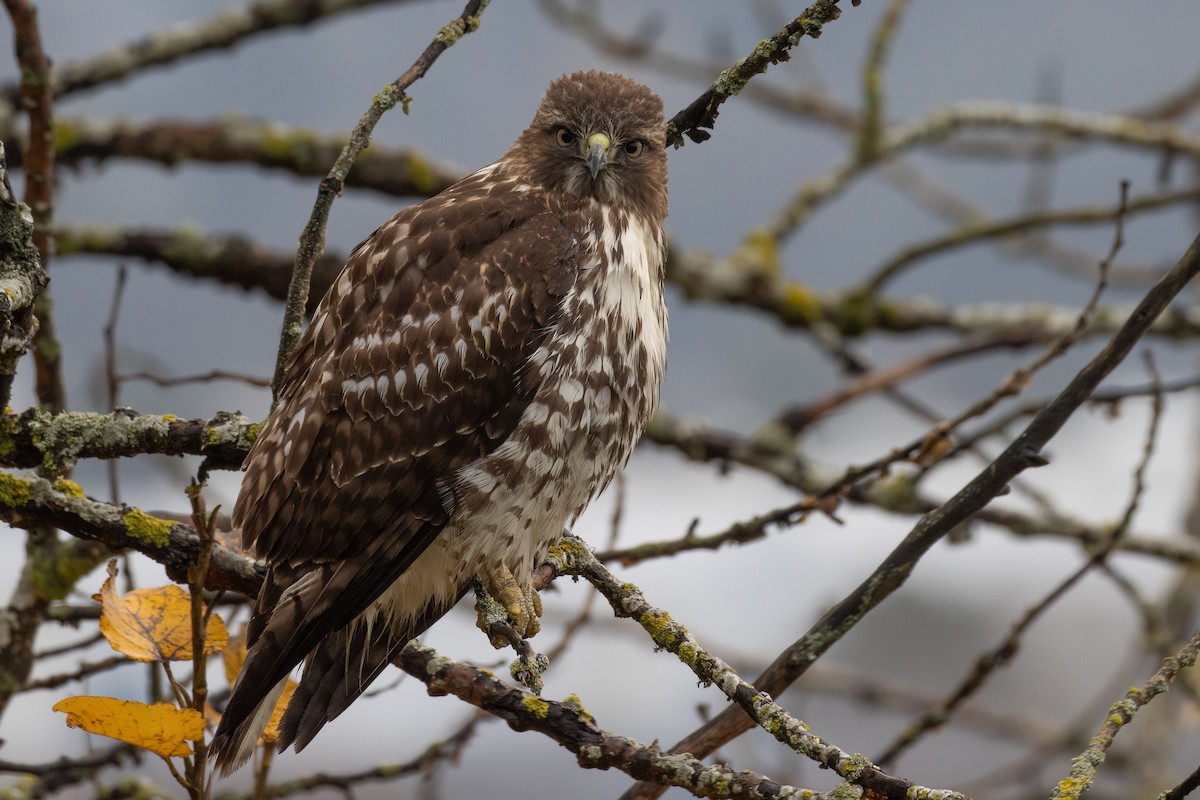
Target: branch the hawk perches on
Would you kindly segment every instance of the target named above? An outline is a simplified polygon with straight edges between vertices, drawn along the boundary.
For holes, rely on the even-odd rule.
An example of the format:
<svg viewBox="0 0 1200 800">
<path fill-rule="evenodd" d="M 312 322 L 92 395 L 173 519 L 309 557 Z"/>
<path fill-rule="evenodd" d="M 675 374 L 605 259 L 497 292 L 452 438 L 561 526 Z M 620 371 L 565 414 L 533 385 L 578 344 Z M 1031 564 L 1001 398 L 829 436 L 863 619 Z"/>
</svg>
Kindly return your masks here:
<svg viewBox="0 0 1200 800">
<path fill-rule="evenodd" d="M 666 312 L 663 296 L 667 178 L 662 102 L 649 89 L 621 75 L 591 71 L 567 75 L 551 83 L 531 124 L 501 158 L 440 194 L 393 217 L 353 251 L 343 271 L 317 308 L 286 369 L 275 408 L 247 458 L 245 479 L 232 516 L 245 544 L 269 567 L 247 633 L 248 654 L 212 743 L 218 769 L 227 774 L 249 758 L 291 671 L 303 661 L 303 677 L 281 722 L 278 746 L 301 748 L 366 689 L 407 643 L 451 609 L 476 578 L 507 608 L 520 635 L 536 633 L 540 606 L 530 580 L 546 550 L 625 463 L 656 405 L 665 362 Z"/>
</svg>

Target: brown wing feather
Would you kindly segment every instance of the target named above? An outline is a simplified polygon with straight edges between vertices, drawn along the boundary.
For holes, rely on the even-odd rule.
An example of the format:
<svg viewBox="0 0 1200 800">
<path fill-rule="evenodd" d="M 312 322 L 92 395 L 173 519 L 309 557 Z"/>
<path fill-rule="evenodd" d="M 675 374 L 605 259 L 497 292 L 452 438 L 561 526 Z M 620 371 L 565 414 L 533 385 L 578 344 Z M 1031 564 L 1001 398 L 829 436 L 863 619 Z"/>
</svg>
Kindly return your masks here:
<svg viewBox="0 0 1200 800">
<path fill-rule="evenodd" d="M 268 561 L 325 561 L 356 552 L 378 529 L 361 501 L 374 502 L 381 487 L 373 471 L 384 464 L 403 466 L 407 478 L 385 489 L 408 494 L 413 503 L 437 488 L 434 483 L 504 442 L 533 391 L 514 378 L 544 336 L 573 277 L 573 270 L 554 267 L 572 263 L 578 245 L 540 202 L 486 195 L 470 179 L 441 196 L 397 215 L 355 250 L 344 272 L 321 303 L 288 368 L 277 407 L 249 455 L 243 489 L 233 515 L 247 545 Z M 556 286 L 546 282 L 551 275 L 561 276 Z"/>
<path fill-rule="evenodd" d="M 444 527 L 454 506 L 450 480 L 458 468 L 496 449 L 512 431 L 535 389 L 522 368 L 546 335 L 575 276 L 579 244 L 543 202 L 497 185 L 486 169 L 428 202 L 401 212 L 355 249 L 344 271 L 318 307 L 286 371 L 276 407 L 247 458 L 247 473 L 232 517 L 247 546 L 270 565 L 248 634 L 249 654 L 213 743 L 229 767 L 230 750 L 264 696 L 326 637 L 336 633 L 370 605 L 412 563 Z"/>
</svg>

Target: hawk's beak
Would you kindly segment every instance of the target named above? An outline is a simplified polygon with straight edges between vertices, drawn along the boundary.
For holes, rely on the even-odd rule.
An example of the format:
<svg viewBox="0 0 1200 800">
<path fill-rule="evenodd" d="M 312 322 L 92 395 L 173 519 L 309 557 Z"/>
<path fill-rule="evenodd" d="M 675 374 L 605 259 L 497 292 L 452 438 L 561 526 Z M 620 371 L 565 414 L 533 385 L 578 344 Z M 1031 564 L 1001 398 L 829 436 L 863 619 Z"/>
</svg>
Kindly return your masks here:
<svg viewBox="0 0 1200 800">
<path fill-rule="evenodd" d="M 609 159 L 608 152 L 612 142 L 608 136 L 599 132 L 590 135 L 586 140 L 587 150 L 585 160 L 593 181 L 598 174 L 607 164 Z"/>
</svg>

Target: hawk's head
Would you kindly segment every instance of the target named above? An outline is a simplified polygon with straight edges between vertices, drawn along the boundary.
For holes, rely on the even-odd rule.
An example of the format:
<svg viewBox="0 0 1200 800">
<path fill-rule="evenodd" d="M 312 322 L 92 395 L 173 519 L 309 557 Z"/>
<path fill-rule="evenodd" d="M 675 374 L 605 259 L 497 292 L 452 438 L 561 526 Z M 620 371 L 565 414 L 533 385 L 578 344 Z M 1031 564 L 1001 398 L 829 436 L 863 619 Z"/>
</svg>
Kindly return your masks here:
<svg viewBox="0 0 1200 800">
<path fill-rule="evenodd" d="M 660 98 L 645 86 L 619 74 L 587 70 L 564 76 L 551 83 L 529 128 L 518 139 L 506 155 L 532 182 L 551 190 L 622 205 L 660 224 L 667 211 L 667 181 L 663 106 Z"/>
</svg>

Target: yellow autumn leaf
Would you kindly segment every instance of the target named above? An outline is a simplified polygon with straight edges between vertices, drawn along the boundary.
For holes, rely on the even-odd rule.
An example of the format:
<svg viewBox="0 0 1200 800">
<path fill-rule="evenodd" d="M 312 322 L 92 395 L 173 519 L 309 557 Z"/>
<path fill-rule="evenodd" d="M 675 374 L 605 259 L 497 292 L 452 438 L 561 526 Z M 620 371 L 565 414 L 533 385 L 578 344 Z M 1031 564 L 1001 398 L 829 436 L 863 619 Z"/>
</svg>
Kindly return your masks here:
<svg viewBox="0 0 1200 800">
<path fill-rule="evenodd" d="M 239 633 L 229 639 L 226 647 L 222 653 L 226 679 L 230 686 L 234 684 L 244 662 L 247 650 L 245 642 L 246 634 L 244 625 Z"/>
<path fill-rule="evenodd" d="M 258 745 L 273 744 L 278 738 L 278 727 L 284 713 L 298 685 L 296 681 L 289 678 L 266 726 L 257 743 Z M 224 662 L 227 681 L 232 686 L 236 680 L 246 656 L 245 635 L 244 627 L 238 634 L 230 639 L 228 645 L 222 654 Z"/>
<path fill-rule="evenodd" d="M 66 713 L 68 726 L 119 740 L 145 749 L 164 757 L 191 755 L 192 751 L 187 742 L 200 740 L 204 732 L 203 716 L 193 708 L 181 709 L 172 704 L 160 702 L 152 705 L 109 697 L 91 696 L 75 696 L 60 701 L 53 707 L 54 711 Z"/>
<path fill-rule="evenodd" d="M 115 588 L 116 562 L 109 562 L 109 575 L 98 596 L 101 606 L 100 630 L 115 650 L 141 662 L 192 659 L 192 635 L 191 598 L 187 591 L 174 584 L 155 588 L 138 590 L 122 595 Z M 214 613 L 208 620 L 205 639 L 205 653 L 216 653 L 224 650 L 229 635 L 221 618 Z"/>
</svg>

